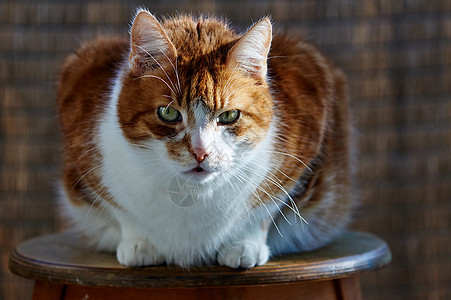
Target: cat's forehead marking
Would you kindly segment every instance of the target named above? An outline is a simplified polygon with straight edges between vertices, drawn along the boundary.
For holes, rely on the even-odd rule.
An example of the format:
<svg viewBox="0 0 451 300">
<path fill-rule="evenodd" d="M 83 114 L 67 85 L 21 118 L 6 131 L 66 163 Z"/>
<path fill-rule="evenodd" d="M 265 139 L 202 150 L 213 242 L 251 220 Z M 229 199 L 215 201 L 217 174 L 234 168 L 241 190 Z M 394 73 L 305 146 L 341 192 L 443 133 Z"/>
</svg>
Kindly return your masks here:
<svg viewBox="0 0 451 300">
<path fill-rule="evenodd" d="M 190 77 L 190 89 L 187 101 L 187 103 L 193 110 L 198 109 L 204 110 L 208 113 L 214 112 L 217 108 L 216 98 L 215 97 L 216 83 L 212 75 L 207 72 L 204 69 L 201 73 L 200 70 L 197 75 Z"/>
<path fill-rule="evenodd" d="M 194 107 L 205 106 L 206 106 L 206 102 L 204 98 L 199 96 L 200 97 L 196 97 L 193 102 L 194 103 Z"/>
<path fill-rule="evenodd" d="M 204 127 L 207 122 L 208 122 L 209 118 L 209 116 L 211 112 L 205 100 L 201 97 L 197 97 L 192 103 L 192 107 L 194 119 L 194 123 L 196 127 Z"/>
</svg>

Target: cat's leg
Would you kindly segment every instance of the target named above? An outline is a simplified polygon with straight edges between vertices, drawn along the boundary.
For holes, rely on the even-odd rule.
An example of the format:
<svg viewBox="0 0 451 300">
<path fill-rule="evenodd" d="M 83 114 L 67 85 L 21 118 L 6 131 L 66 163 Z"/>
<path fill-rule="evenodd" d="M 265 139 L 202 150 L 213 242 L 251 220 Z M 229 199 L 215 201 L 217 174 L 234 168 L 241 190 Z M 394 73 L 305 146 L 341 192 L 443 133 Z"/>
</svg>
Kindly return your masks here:
<svg viewBox="0 0 451 300">
<path fill-rule="evenodd" d="M 122 239 L 117 248 L 116 254 L 119 262 L 120 263 L 127 266 L 144 266 L 160 264 L 164 262 L 164 258 L 148 240 L 137 228 L 138 225 L 125 217 L 120 217 L 120 221 L 122 232 Z"/>
<path fill-rule="evenodd" d="M 223 245 L 219 251 L 217 257 L 218 263 L 232 268 L 253 268 L 251 267 L 262 265 L 268 261 L 270 255 L 268 246 L 266 244 L 266 239 L 268 231 L 269 223 L 265 222 L 264 224 L 249 224 L 230 242 Z"/>
</svg>

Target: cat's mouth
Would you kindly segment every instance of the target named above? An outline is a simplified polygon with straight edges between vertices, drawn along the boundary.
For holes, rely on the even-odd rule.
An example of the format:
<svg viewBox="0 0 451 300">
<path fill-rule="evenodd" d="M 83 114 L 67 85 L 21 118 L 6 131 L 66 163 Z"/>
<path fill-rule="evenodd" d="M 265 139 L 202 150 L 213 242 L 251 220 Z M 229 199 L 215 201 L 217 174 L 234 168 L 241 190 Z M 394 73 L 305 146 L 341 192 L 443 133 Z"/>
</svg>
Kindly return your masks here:
<svg viewBox="0 0 451 300">
<path fill-rule="evenodd" d="M 189 176 L 190 179 L 195 180 L 203 181 L 209 179 L 207 178 L 211 178 L 211 174 L 212 176 L 214 172 L 208 170 L 200 166 L 198 166 L 183 172 L 183 173 L 188 176 Z"/>
<path fill-rule="evenodd" d="M 189 174 L 198 173 L 208 173 L 208 171 L 206 171 L 206 170 L 199 166 L 196 167 L 185 172 L 185 173 Z"/>
</svg>

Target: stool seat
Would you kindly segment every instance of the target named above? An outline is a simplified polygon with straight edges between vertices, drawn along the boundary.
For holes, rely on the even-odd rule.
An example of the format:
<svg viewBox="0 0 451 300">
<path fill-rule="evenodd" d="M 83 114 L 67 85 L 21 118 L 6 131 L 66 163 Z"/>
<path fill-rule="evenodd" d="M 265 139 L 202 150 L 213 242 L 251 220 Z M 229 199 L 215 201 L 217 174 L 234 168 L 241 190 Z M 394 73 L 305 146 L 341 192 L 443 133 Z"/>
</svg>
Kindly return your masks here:
<svg viewBox="0 0 451 300">
<path fill-rule="evenodd" d="M 59 290 L 59 300 L 62 294 L 67 294 L 68 288 L 83 287 L 85 292 L 94 293 L 96 287 L 103 289 L 103 295 L 108 295 L 108 290 L 115 295 L 119 295 L 119 290 L 139 291 L 148 296 L 141 299 L 155 299 L 150 295 L 168 295 L 172 292 L 183 291 L 187 296 L 194 289 L 202 289 L 210 294 L 216 288 L 219 293 L 223 287 L 230 293 L 230 288 L 250 287 L 254 288 L 279 285 L 279 289 L 289 289 L 286 285 L 308 283 L 346 278 L 356 278 L 359 273 L 379 268 L 390 262 L 391 254 L 387 244 L 381 239 L 369 233 L 355 232 L 346 232 L 329 245 L 314 251 L 275 257 L 264 265 L 250 269 L 233 269 L 222 266 L 204 266 L 185 269 L 174 266 L 127 267 L 119 264 L 113 254 L 91 252 L 81 244 L 73 233 L 63 232 L 34 238 L 21 243 L 10 255 L 9 268 L 15 274 L 36 280 L 35 299 L 39 299 L 38 286 L 45 286 L 47 290 L 51 288 Z"/>
</svg>

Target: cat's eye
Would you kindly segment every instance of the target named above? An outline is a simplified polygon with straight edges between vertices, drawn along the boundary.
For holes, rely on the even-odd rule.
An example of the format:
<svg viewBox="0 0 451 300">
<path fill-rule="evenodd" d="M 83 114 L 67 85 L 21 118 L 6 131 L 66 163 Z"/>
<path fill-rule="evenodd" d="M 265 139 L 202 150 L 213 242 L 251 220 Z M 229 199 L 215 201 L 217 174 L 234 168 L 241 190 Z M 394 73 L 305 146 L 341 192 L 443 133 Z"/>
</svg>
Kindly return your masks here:
<svg viewBox="0 0 451 300">
<path fill-rule="evenodd" d="M 170 123 L 180 122 L 182 119 L 181 113 L 176 109 L 169 106 L 159 106 L 157 112 L 158 116 L 161 120 L 165 122 Z"/>
<path fill-rule="evenodd" d="M 224 125 L 228 125 L 233 123 L 239 119 L 240 113 L 238 110 L 230 110 L 220 114 L 217 119 L 217 122 L 220 124 Z"/>
</svg>

